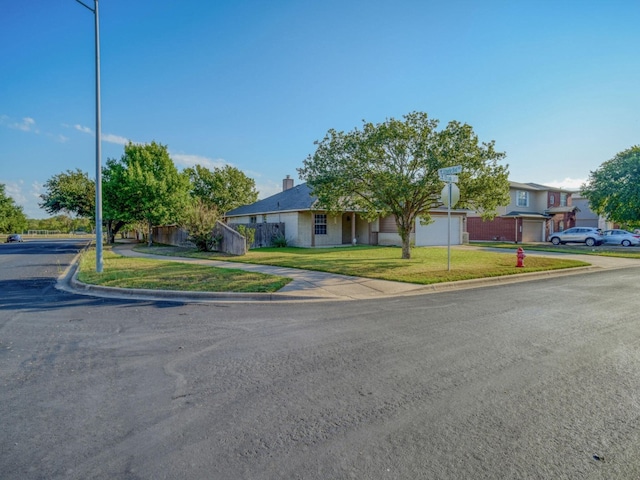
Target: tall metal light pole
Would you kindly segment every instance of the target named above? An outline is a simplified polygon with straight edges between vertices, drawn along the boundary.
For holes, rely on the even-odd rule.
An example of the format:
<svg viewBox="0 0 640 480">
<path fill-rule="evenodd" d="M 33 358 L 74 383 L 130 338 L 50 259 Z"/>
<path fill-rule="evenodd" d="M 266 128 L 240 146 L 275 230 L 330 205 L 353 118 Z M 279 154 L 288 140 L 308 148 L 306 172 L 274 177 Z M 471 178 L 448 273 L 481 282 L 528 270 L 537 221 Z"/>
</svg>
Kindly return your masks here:
<svg viewBox="0 0 640 480">
<path fill-rule="evenodd" d="M 101 273 L 103 269 L 102 222 L 102 186 L 101 163 L 101 114 L 100 91 L 100 55 L 99 32 L 99 15 L 98 0 L 94 0 L 94 8 L 91 8 L 80 0 L 75 0 L 79 3 L 94 13 L 95 23 L 95 67 L 96 89 L 96 155 L 95 206 L 96 228 L 96 272 Z"/>
</svg>

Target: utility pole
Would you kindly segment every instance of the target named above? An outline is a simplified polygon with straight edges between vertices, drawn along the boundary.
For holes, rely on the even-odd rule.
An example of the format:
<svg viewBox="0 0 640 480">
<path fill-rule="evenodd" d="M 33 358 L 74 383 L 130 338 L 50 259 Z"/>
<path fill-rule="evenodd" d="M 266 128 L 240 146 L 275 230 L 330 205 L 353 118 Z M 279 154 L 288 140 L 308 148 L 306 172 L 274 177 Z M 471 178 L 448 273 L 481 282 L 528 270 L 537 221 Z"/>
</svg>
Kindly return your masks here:
<svg viewBox="0 0 640 480">
<path fill-rule="evenodd" d="M 101 162 L 101 118 L 100 85 L 100 53 L 99 30 L 99 15 L 98 0 L 94 0 L 94 8 L 92 8 L 80 0 L 76 0 L 77 2 L 93 12 L 95 20 L 95 67 L 96 89 L 96 127 L 95 131 L 96 137 L 96 156 L 95 167 L 96 171 L 95 190 L 96 244 L 96 272 L 101 273 L 103 270 L 103 247 L 102 243 L 103 239 L 102 228 L 102 185 Z"/>
</svg>

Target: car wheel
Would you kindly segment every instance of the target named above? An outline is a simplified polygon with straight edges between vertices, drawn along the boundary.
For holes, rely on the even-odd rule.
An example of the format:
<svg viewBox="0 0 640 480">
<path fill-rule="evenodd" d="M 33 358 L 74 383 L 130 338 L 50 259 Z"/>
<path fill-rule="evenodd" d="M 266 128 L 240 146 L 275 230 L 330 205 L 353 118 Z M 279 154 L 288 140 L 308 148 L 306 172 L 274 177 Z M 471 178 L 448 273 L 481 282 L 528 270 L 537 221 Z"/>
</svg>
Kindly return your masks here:
<svg viewBox="0 0 640 480">
<path fill-rule="evenodd" d="M 593 238 L 588 238 L 585 240 L 585 244 L 590 247 L 594 246 L 596 242 Z"/>
<path fill-rule="evenodd" d="M 559 245 L 561 243 L 559 238 L 557 237 L 552 237 L 551 239 L 551 243 L 554 245 Z"/>
<path fill-rule="evenodd" d="M 621 245 L 627 247 L 631 245 L 631 242 L 629 240 L 625 239 L 626 240 L 623 240 L 621 244 L 623 244 Z"/>
</svg>

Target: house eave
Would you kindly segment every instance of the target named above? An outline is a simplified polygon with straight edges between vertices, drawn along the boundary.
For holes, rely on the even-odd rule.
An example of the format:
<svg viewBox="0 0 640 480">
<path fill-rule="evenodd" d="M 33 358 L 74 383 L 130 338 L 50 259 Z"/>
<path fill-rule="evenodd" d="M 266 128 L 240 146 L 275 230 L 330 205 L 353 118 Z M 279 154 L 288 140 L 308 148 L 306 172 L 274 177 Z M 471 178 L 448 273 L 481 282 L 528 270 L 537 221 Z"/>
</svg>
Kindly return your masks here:
<svg viewBox="0 0 640 480">
<path fill-rule="evenodd" d="M 543 213 L 535 212 L 529 212 L 513 211 L 501 216 L 503 217 L 520 218 L 546 219 L 551 218 L 551 216 L 547 214 Z"/>
</svg>

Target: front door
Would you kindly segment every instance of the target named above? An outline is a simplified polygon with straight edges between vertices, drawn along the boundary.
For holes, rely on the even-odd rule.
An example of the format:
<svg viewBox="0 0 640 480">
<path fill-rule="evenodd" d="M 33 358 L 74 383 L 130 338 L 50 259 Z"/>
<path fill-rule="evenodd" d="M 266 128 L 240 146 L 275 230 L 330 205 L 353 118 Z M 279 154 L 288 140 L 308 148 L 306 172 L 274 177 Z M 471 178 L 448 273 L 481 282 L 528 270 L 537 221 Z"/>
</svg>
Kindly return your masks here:
<svg viewBox="0 0 640 480">
<path fill-rule="evenodd" d="M 342 214 L 342 244 L 351 244 L 352 240 L 351 236 L 353 216 L 352 212 Z"/>
</svg>

